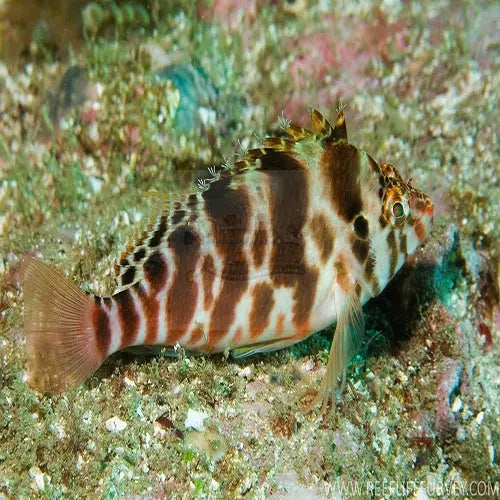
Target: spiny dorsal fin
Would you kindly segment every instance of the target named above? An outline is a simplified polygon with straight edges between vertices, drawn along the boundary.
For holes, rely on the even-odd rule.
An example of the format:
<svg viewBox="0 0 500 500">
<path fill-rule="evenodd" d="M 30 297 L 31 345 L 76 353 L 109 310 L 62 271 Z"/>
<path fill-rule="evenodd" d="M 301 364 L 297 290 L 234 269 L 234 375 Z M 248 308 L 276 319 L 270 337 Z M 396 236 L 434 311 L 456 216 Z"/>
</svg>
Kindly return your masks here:
<svg viewBox="0 0 500 500">
<path fill-rule="evenodd" d="M 287 123 L 283 128 L 290 138 L 271 137 L 264 139 L 262 147 L 249 150 L 246 155 L 235 163 L 231 174 L 238 174 L 247 171 L 259 169 L 259 164 L 256 160 L 272 153 L 279 152 L 286 152 L 291 153 L 304 151 L 302 144 L 310 141 L 314 143 L 323 142 L 335 142 L 341 140 L 347 141 L 347 133 L 343 108 L 339 109 L 335 127 L 332 127 L 328 121 L 321 112 L 313 108 L 311 111 L 311 118 L 315 131 L 313 132 L 297 125 Z"/>
<path fill-rule="evenodd" d="M 347 143 L 347 132 L 345 120 L 345 116 L 343 112 L 344 107 L 341 106 L 338 113 L 335 127 L 332 127 L 326 118 L 316 109 L 312 109 L 311 114 L 311 119 L 316 130 L 320 138 L 329 142 L 335 142 L 341 140 L 345 140 Z"/>
<path fill-rule="evenodd" d="M 333 129 L 328 121 L 321 112 L 313 108 L 311 111 L 311 120 L 316 131 L 318 135 L 323 138 L 330 137 L 332 134 Z"/>
<path fill-rule="evenodd" d="M 336 123 L 331 135 L 331 140 L 334 142 L 341 140 L 348 142 L 347 131 L 344 113 L 342 109 L 338 114 Z"/>
<path fill-rule="evenodd" d="M 315 134 L 311 131 L 300 126 L 294 124 L 290 124 L 285 130 L 285 131 L 293 140 L 298 141 L 306 139 L 315 139 Z"/>
</svg>

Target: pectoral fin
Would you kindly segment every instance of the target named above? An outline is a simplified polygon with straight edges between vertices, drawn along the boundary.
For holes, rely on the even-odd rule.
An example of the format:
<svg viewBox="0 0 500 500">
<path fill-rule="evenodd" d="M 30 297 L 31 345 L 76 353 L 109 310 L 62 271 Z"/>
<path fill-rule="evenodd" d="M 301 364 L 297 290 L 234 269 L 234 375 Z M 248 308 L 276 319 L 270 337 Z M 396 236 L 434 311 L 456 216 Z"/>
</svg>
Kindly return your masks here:
<svg viewBox="0 0 500 500">
<path fill-rule="evenodd" d="M 344 389 L 348 364 L 358 351 L 362 343 L 365 326 L 364 318 L 359 297 L 360 290 L 358 285 L 354 285 L 347 294 L 340 290 L 335 295 L 337 310 L 337 323 L 330 351 L 326 372 L 317 395 L 306 411 L 321 403 L 321 414 L 325 414 L 330 398 L 332 398 L 332 409 L 335 403 L 335 390 L 339 385 L 340 379 L 340 390 Z"/>
</svg>

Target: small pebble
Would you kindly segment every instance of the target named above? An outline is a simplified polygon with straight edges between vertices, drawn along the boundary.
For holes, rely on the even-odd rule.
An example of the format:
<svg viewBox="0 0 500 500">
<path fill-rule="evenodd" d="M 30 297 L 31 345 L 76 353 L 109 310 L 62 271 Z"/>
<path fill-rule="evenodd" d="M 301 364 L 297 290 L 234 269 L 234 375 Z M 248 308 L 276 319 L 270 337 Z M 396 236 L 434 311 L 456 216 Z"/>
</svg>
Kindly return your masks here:
<svg viewBox="0 0 500 500">
<path fill-rule="evenodd" d="M 462 408 L 462 403 L 461 398 L 457 396 L 454 401 L 452 405 L 452 411 L 455 413 L 461 410 Z"/>
<path fill-rule="evenodd" d="M 480 426 L 482 424 L 485 415 L 483 411 L 482 411 L 478 413 L 475 420 L 476 424 Z"/>
<path fill-rule="evenodd" d="M 106 428 L 109 432 L 117 433 L 122 431 L 127 427 L 127 423 L 123 421 L 118 417 L 117 416 L 113 416 L 107 420 L 105 424 Z"/>
<path fill-rule="evenodd" d="M 45 488 L 45 476 L 42 472 L 39 467 L 35 466 L 34 466 L 29 469 L 29 474 L 30 476 L 33 480 L 35 488 L 38 492 L 43 492 Z"/>
<path fill-rule="evenodd" d="M 251 373 L 251 368 L 248 366 L 246 366 L 246 367 L 240 370 L 238 374 L 240 377 L 247 378 L 247 379 L 250 377 Z"/>
<path fill-rule="evenodd" d="M 129 387 L 136 387 L 136 385 L 134 381 L 127 377 L 125 377 L 124 380 L 124 384 Z"/>
<path fill-rule="evenodd" d="M 184 424 L 186 428 L 192 428 L 198 431 L 204 431 L 204 422 L 207 417 L 208 419 L 208 414 L 201 412 L 195 410 L 189 409 Z"/>
<path fill-rule="evenodd" d="M 456 438 L 458 442 L 464 442 L 466 438 L 466 430 L 463 426 L 459 426 L 456 433 Z"/>
</svg>

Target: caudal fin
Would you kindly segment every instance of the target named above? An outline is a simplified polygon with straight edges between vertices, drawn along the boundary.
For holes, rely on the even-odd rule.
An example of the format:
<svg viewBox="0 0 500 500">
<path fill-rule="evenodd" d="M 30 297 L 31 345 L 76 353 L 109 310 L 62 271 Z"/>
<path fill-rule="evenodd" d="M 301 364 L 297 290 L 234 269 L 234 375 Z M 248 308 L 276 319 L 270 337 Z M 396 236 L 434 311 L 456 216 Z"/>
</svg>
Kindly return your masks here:
<svg viewBox="0 0 500 500">
<path fill-rule="evenodd" d="M 90 376 L 101 365 L 103 358 L 96 349 L 92 317 L 95 305 L 93 298 L 80 290 L 77 286 L 54 269 L 33 258 L 26 258 L 21 265 L 22 282 L 25 301 L 25 332 L 27 340 L 28 366 L 28 382 L 31 387 L 45 393 L 60 393 L 80 383 Z"/>
</svg>

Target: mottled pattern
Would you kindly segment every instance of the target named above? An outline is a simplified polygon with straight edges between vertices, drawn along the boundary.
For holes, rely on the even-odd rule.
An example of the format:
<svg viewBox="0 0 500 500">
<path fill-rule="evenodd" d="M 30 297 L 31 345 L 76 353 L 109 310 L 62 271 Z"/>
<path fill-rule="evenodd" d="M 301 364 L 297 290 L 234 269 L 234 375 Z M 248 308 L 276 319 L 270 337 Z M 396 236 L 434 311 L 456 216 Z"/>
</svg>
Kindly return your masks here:
<svg viewBox="0 0 500 500">
<path fill-rule="evenodd" d="M 380 292 L 402 264 L 403 258 L 412 253 L 427 230 L 423 216 L 432 217 L 432 202 L 421 193 L 404 183 L 395 167 L 387 163 L 379 164 L 371 157 L 348 143 L 345 121 L 341 112 L 334 127 L 318 112 L 314 110 L 312 118 L 316 133 L 291 125 L 287 130 L 292 139 L 270 138 L 265 140 L 264 147 L 252 150 L 229 171 L 223 170 L 204 183 L 201 192 L 162 203 L 158 217 L 150 222 L 149 230 L 121 255 L 118 268 L 119 282 L 127 288 L 109 300 L 96 301 L 93 319 L 98 351 L 104 356 L 117 349 L 132 344 L 180 344 L 191 350 L 206 352 L 257 345 L 272 349 L 273 342 L 282 339 L 280 346 L 299 340 L 335 321 L 345 298 L 354 293 L 361 304 Z"/>
</svg>

